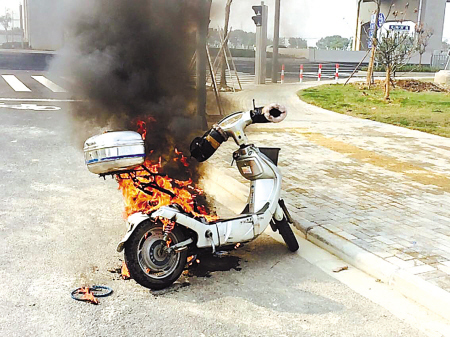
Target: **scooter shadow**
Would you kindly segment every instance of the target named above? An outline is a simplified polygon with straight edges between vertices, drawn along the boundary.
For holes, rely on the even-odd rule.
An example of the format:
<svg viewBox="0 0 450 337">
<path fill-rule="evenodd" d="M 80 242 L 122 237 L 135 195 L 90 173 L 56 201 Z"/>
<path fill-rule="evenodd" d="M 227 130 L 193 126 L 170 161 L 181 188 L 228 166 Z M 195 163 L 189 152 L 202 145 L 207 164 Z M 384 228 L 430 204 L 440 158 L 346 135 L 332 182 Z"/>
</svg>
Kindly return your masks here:
<svg viewBox="0 0 450 337">
<path fill-rule="evenodd" d="M 152 293 L 156 296 L 162 296 L 185 302 L 208 303 L 227 298 L 237 298 L 239 303 L 243 301 L 278 312 L 315 314 L 340 311 L 345 307 L 340 303 L 320 295 L 317 290 L 326 284 L 330 286 L 337 282 L 316 267 L 312 265 L 298 255 L 289 251 L 286 246 L 264 234 L 256 240 L 228 254 L 221 256 L 201 256 L 197 257 L 200 261 L 198 265 L 191 269 L 174 285 L 165 292 Z"/>
</svg>

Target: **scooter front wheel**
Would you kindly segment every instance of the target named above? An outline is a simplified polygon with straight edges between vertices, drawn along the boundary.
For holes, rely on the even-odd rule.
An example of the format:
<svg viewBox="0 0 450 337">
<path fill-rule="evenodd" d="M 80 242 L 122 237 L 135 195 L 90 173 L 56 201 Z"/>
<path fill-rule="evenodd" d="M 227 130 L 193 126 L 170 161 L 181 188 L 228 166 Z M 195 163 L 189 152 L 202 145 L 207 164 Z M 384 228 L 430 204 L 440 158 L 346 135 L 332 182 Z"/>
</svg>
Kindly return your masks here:
<svg viewBox="0 0 450 337">
<path fill-rule="evenodd" d="M 125 244 L 124 252 L 125 262 L 133 279 L 142 286 L 152 289 L 162 289 L 169 286 L 178 279 L 183 270 L 187 260 L 187 250 L 177 252 L 169 250 L 168 243 L 172 246 L 184 240 L 185 237 L 181 229 L 176 226 L 172 229 L 168 235 L 168 240 L 164 241 L 164 235 L 163 224 L 158 221 L 153 221 L 147 220 L 139 225 Z"/>
<path fill-rule="evenodd" d="M 282 220 L 280 221 L 273 219 L 275 225 L 286 244 L 288 248 L 291 252 L 295 252 L 299 249 L 299 245 L 297 240 L 285 216 L 284 216 Z"/>
</svg>

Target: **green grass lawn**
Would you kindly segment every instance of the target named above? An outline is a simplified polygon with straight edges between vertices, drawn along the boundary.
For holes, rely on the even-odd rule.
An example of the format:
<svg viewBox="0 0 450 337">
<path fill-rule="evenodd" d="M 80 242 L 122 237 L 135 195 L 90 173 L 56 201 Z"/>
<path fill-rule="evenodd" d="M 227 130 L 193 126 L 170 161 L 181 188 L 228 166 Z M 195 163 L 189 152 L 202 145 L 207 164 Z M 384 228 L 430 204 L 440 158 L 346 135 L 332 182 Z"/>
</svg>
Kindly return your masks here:
<svg viewBox="0 0 450 337">
<path fill-rule="evenodd" d="M 378 86 L 369 90 L 361 84 L 355 83 L 344 86 L 339 84 L 324 85 L 302 90 L 298 92 L 298 96 L 306 102 L 328 110 L 357 117 L 405 127 L 447 137 L 450 137 L 450 93 L 436 92 L 411 92 L 397 88 L 391 92 L 391 100 L 386 102 L 383 98 L 383 89 Z"/>
</svg>

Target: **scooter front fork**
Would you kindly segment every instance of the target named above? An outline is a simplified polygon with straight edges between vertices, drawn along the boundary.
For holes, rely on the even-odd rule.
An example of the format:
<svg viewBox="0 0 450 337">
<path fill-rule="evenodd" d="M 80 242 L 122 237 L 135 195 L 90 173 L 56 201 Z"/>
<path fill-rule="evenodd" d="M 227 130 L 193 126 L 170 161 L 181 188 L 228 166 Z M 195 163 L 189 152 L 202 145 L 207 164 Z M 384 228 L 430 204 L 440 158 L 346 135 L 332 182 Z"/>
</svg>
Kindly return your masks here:
<svg viewBox="0 0 450 337">
<path fill-rule="evenodd" d="M 275 232 L 277 231 L 277 227 L 275 223 L 275 221 L 282 221 L 284 217 L 284 213 L 279 201 L 276 209 L 270 222 L 270 225 L 273 231 Z"/>
<path fill-rule="evenodd" d="M 283 208 L 282 207 L 280 203 L 282 200 L 280 199 L 278 203 L 277 207 L 273 215 L 273 218 L 278 221 L 279 221 L 283 220 L 284 214 Z"/>
<path fill-rule="evenodd" d="M 286 217 L 287 221 L 291 224 L 295 223 L 287 208 L 285 203 L 283 199 L 279 199 L 279 205 L 282 209 L 283 212 Z"/>
<path fill-rule="evenodd" d="M 277 230 L 276 223 L 275 225 L 274 221 L 282 221 L 285 216 L 286 220 L 290 223 L 293 223 L 291 216 L 288 211 L 284 201 L 283 199 L 279 199 L 279 201 L 271 222 L 270 223 L 271 227 L 274 232 L 278 231 Z"/>
</svg>

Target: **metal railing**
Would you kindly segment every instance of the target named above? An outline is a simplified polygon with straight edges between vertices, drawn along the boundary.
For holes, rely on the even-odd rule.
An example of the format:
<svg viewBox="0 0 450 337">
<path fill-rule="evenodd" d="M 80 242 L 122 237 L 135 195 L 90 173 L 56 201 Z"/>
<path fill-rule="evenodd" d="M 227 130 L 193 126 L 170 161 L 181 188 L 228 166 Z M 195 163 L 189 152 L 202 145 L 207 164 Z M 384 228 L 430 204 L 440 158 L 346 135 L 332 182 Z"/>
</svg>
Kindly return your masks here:
<svg viewBox="0 0 450 337">
<path fill-rule="evenodd" d="M 449 53 L 439 53 L 441 54 L 436 54 L 432 55 L 431 64 L 432 67 L 441 69 L 441 70 L 445 69 L 446 65 L 450 62 L 449 61 L 450 56 L 447 54 Z"/>
</svg>

